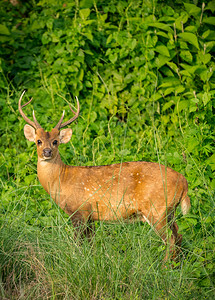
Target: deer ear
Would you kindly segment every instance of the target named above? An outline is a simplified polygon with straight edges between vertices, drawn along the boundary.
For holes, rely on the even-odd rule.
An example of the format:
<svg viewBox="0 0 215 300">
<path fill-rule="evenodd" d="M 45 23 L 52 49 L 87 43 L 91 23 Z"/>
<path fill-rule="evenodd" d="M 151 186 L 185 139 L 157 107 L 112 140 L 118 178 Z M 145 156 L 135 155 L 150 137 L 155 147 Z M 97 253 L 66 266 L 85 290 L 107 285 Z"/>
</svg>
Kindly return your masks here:
<svg viewBox="0 0 215 300">
<path fill-rule="evenodd" d="M 35 133 L 35 129 L 31 126 L 27 124 L 24 126 L 24 134 L 27 140 L 34 142 L 35 142 L 35 138 L 36 134 Z"/>
<path fill-rule="evenodd" d="M 71 138 L 72 134 L 72 129 L 68 128 L 66 129 L 64 129 L 60 131 L 60 143 L 68 143 Z"/>
</svg>

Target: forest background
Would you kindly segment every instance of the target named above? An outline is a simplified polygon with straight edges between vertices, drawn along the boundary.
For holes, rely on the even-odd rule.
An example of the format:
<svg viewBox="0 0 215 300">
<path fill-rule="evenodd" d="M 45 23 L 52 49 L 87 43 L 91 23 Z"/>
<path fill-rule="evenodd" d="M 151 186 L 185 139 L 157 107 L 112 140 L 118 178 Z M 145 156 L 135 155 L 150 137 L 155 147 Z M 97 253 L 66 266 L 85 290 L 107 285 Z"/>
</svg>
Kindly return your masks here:
<svg viewBox="0 0 215 300">
<path fill-rule="evenodd" d="M 100 1 L 96 0 L 66 1 L 43 0 L 39 1 L 1 1 L 0 2 L 0 89 L 0 137 L 0 173 L 1 193 L 0 212 L 0 299 L 205 299 L 214 299 L 215 269 L 214 211 L 215 167 L 214 139 L 215 67 L 214 61 L 215 39 L 215 1 L 185 1 L 119 0 Z M 75 95 L 79 98 L 81 110 L 78 120 L 72 125 L 73 135 L 71 142 L 59 148 L 63 161 L 69 164 L 79 166 L 103 165 L 125 161 L 154 161 L 168 166 L 183 174 L 188 181 L 192 208 L 188 215 L 183 216 L 178 209 L 177 218 L 180 232 L 184 237 L 180 261 L 172 266 L 172 262 L 162 267 L 165 246 L 148 224 L 115 224 L 96 222 L 96 233 L 91 242 L 85 240 L 81 242 L 73 239 L 73 229 L 67 216 L 57 207 L 39 184 L 36 173 L 36 147 L 25 139 L 23 133 L 24 121 L 18 111 L 18 100 L 23 89 L 27 89 L 24 102 L 34 96 L 34 101 L 24 111 L 30 117 L 34 108 L 38 120 L 47 131 L 56 124 L 65 108 L 65 119 L 71 118 L 69 103 L 75 108 Z"/>
</svg>

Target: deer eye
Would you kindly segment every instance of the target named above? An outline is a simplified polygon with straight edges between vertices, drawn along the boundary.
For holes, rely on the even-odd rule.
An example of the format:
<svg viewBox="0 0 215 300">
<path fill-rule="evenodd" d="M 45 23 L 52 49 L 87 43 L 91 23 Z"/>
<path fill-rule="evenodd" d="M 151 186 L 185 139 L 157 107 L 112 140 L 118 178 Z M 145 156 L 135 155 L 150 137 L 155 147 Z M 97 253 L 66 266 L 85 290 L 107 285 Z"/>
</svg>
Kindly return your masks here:
<svg viewBox="0 0 215 300">
<path fill-rule="evenodd" d="M 53 142 L 53 145 L 57 145 L 58 143 L 57 139 L 56 141 L 55 139 Z"/>
<path fill-rule="evenodd" d="M 37 144 L 40 145 L 42 144 L 42 141 L 41 140 L 37 140 Z"/>
</svg>

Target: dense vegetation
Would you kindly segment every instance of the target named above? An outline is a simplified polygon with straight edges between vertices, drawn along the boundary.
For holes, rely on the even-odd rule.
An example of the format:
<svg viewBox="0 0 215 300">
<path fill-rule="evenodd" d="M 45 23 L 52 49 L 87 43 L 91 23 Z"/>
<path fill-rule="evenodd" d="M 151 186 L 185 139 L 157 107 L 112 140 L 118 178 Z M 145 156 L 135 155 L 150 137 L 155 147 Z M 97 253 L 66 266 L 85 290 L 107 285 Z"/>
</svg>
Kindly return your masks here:
<svg viewBox="0 0 215 300">
<path fill-rule="evenodd" d="M 2 1 L 0 7 L 1 22 L 0 27 L 1 58 L 0 63 L 0 117 L 1 154 L 0 159 L 1 176 L 0 229 L 0 299 L 7 299 L 213 299 L 215 279 L 214 198 L 215 180 L 214 127 L 215 65 L 214 60 L 215 38 L 215 1 L 170 1 L 136 0 L 119 0 L 99 1 L 95 0 L 67 1 L 42 0 L 38 1 Z M 62 111 L 66 109 L 65 119 L 71 117 L 68 103 L 75 105 L 74 96 L 78 96 L 81 106 L 81 114 L 73 128 L 73 137 L 70 143 L 60 148 L 62 159 L 70 165 L 97 165 L 117 162 L 142 160 L 160 162 L 183 174 L 188 180 L 192 209 L 185 217 L 178 211 L 177 221 L 184 238 L 181 260 L 172 267 L 172 262 L 162 269 L 162 261 L 165 247 L 148 224 L 117 224 L 95 223 L 96 233 L 91 242 L 73 240 L 73 229 L 68 218 L 53 202 L 38 183 L 36 172 L 36 147 L 25 140 L 23 133 L 24 121 L 19 114 L 17 104 L 23 88 L 29 89 L 24 101 L 33 96 L 35 100 L 24 110 L 30 117 L 34 108 L 37 118 L 46 130 L 50 130 L 60 118 Z"/>
</svg>

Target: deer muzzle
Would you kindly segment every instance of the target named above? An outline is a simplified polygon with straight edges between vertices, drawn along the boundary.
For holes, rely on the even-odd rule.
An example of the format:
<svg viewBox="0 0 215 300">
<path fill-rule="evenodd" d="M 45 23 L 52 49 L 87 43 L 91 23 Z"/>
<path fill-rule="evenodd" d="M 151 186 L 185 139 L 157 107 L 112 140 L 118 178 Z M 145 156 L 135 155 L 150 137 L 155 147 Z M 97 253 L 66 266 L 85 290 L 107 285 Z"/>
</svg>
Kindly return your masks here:
<svg viewBox="0 0 215 300">
<path fill-rule="evenodd" d="M 46 149 L 43 149 L 43 153 L 44 157 L 48 157 L 47 158 L 52 156 L 52 150 L 48 148 L 44 148 Z"/>
</svg>

